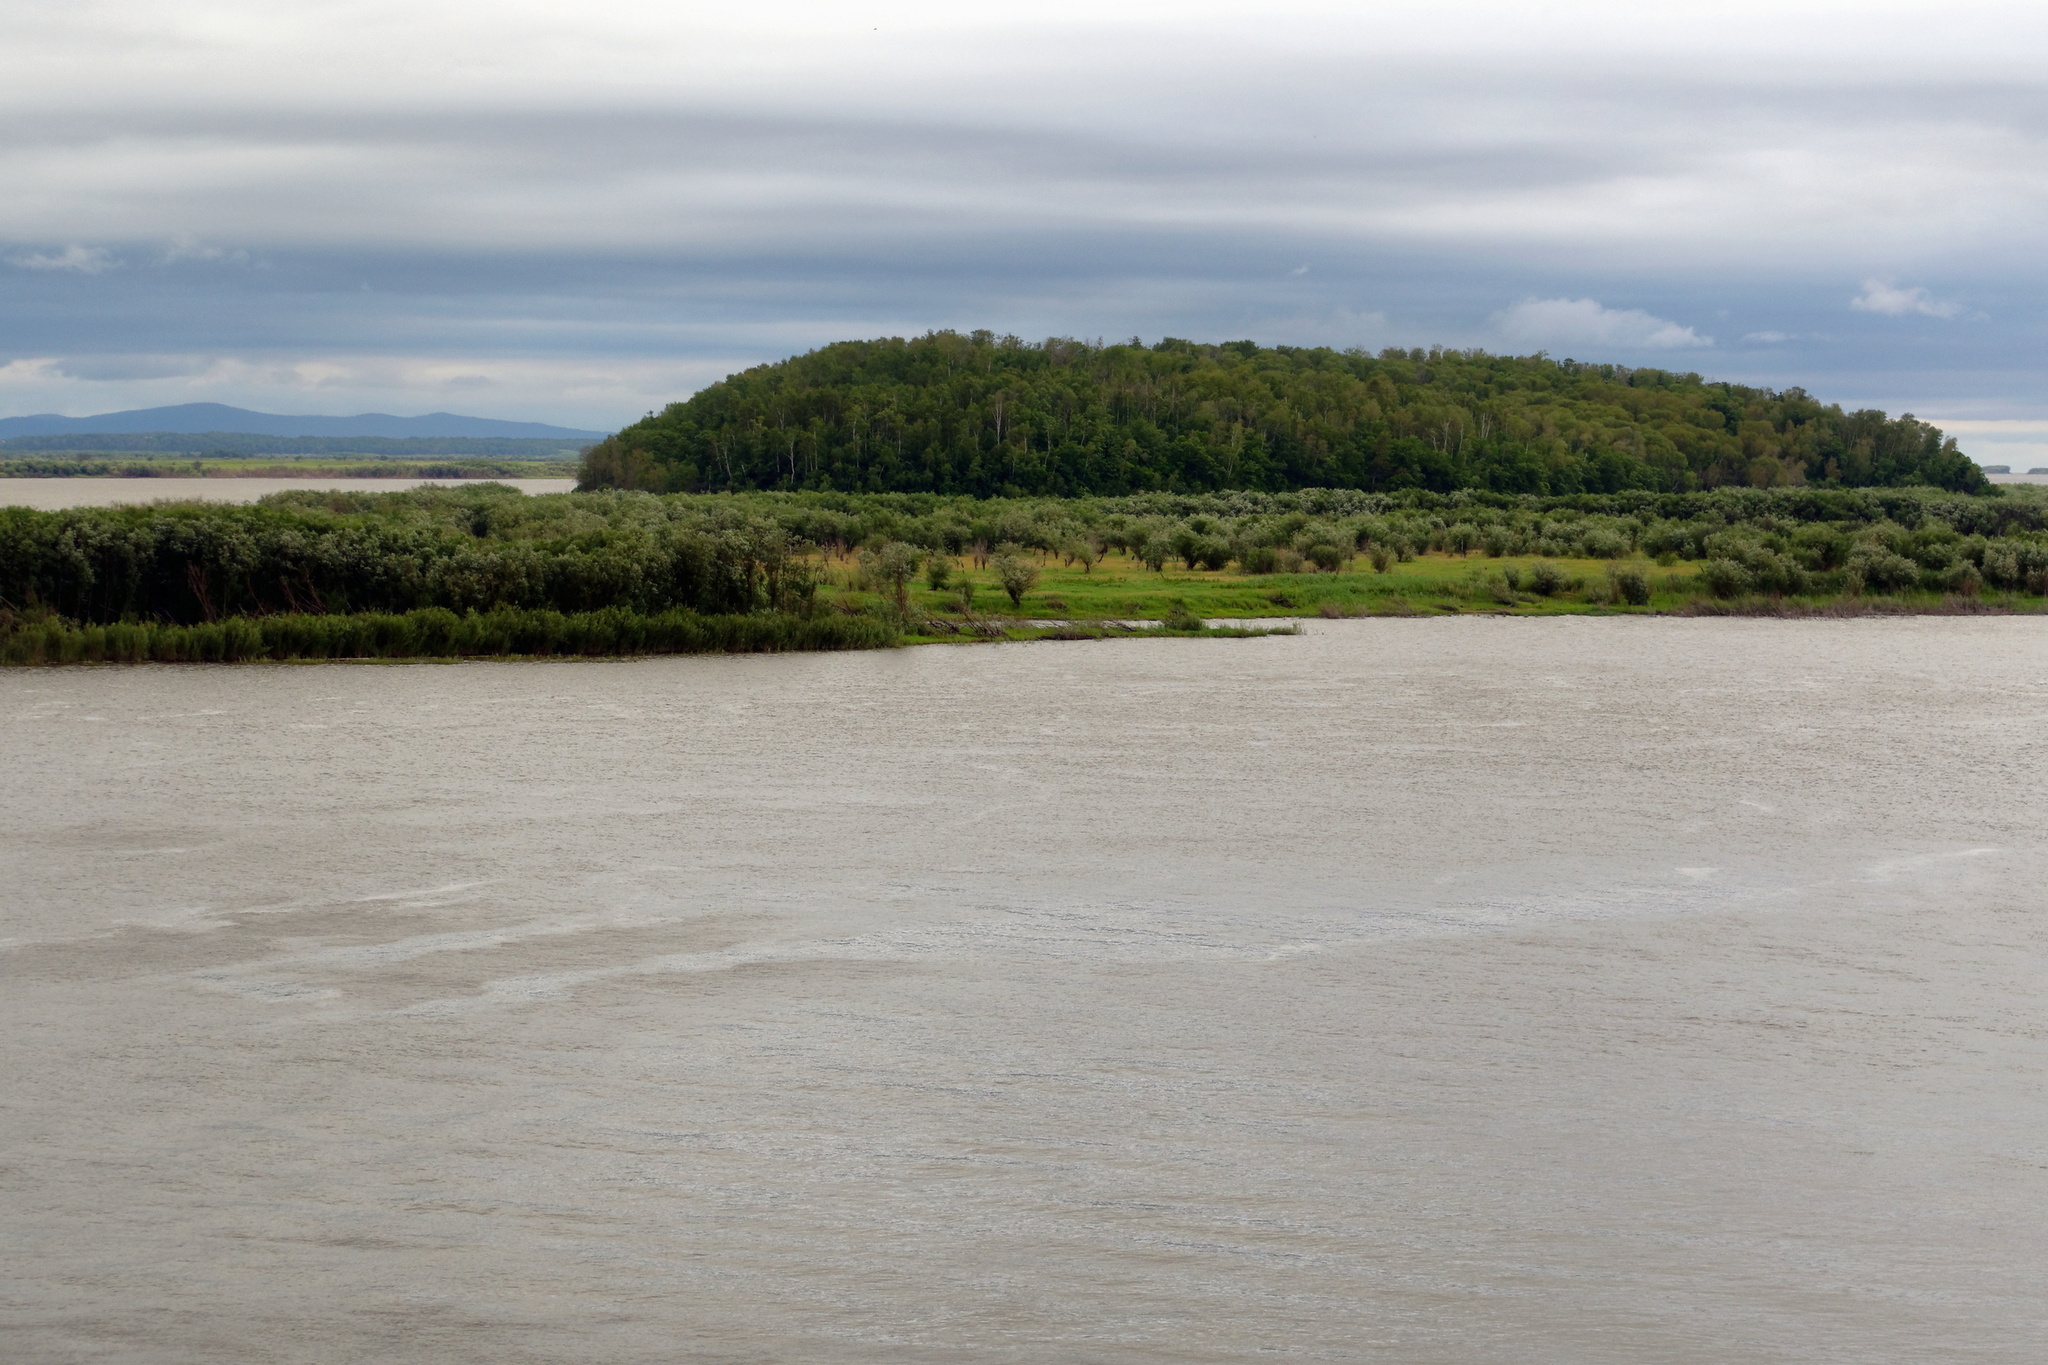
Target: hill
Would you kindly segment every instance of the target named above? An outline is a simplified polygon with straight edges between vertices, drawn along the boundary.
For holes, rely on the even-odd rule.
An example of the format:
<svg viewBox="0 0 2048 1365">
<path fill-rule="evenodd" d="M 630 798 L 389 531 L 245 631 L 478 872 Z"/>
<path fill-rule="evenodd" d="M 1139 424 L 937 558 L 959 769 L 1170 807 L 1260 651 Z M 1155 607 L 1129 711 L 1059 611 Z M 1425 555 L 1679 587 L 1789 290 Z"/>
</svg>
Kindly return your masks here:
<svg viewBox="0 0 2048 1365">
<path fill-rule="evenodd" d="M 1183 341 L 1102 346 L 1058 339 L 1032 344 L 982 331 L 845 342 L 731 376 L 595 445 L 584 457 L 581 486 L 677 491 L 792 489 L 1023 496 L 1339 488 L 1565 494 L 1646 490 L 1680 492 L 1723 486 L 1933 486 L 1957 492 L 1992 492 L 1981 471 L 1932 425 L 1824 404 L 1797 388 L 1776 391 L 1710 381 L 1694 373 L 1440 349 L 1366 352 Z"/>
<path fill-rule="evenodd" d="M 371 412 L 352 416 L 310 416 L 263 413 L 215 403 L 193 403 L 72 418 L 48 414 L 0 419 L 0 437 L 101 434 L 176 433 L 226 433 L 283 437 L 506 438 L 588 440 L 604 434 L 537 423 L 504 421 L 439 412 L 411 418 Z"/>
</svg>

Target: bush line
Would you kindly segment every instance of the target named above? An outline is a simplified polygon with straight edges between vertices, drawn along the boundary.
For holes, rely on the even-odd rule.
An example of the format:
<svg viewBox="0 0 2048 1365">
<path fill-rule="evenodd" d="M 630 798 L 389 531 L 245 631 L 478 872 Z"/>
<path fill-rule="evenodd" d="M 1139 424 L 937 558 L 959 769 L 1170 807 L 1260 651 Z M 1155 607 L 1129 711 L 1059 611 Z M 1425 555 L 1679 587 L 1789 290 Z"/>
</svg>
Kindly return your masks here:
<svg viewBox="0 0 2048 1365">
<path fill-rule="evenodd" d="M 9 665 L 161 662 L 206 663 L 275 660 L 600 656 L 818 651 L 881 648 L 898 642 L 896 627 L 876 617 L 839 615 L 804 617 L 781 613 L 708 616 L 686 611 L 644 614 L 616 608 L 584 613 L 506 609 L 460 615 L 441 607 L 400 613 L 300 614 L 232 618 L 209 624 L 122 623 L 80 624 L 55 618 L 17 623 L 0 635 L 0 662 Z"/>
</svg>

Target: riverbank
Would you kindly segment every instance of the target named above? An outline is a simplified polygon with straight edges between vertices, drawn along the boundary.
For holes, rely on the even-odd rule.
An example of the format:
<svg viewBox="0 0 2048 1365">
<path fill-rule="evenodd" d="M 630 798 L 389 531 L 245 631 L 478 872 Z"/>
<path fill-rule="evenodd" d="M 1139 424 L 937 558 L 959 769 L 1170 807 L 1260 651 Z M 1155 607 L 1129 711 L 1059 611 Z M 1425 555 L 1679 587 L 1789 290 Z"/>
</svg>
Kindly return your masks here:
<svg viewBox="0 0 2048 1365">
<path fill-rule="evenodd" d="M 374 457 L 358 459 L 308 458 L 109 458 L 59 456 L 0 459 L 0 480 L 29 479 L 141 479 L 164 480 L 217 479 L 561 479 L 573 486 L 576 467 L 567 461 L 536 459 L 409 459 Z"/>
<path fill-rule="evenodd" d="M 43 511 L 174 502 L 251 504 L 278 493 L 343 491 L 353 493 L 401 493 L 431 487 L 479 487 L 488 482 L 536 496 L 571 492 L 575 484 L 570 478 L 519 478 L 464 474 L 457 476 L 398 476 L 381 466 L 376 472 L 326 475 L 302 471 L 283 476 L 240 474 L 231 476 L 157 477 L 0 478 L 0 506 L 28 507 Z"/>
<path fill-rule="evenodd" d="M 327 487 L 298 480 L 254 507 L 199 500 L 49 511 L 0 506 L 0 654 L 16 662 L 626 655 L 1118 636 L 1135 632 L 1213 633 L 1216 620 L 1254 631 L 1307 618 L 1479 615 L 1733 615 L 1799 617 L 2038 614 L 2048 609 L 2048 530 L 2038 498 L 1961 499 L 1928 491 L 1724 490 L 1697 496 L 1486 500 L 1354 494 L 965 502 L 913 498 L 605 493 L 533 498 L 500 483 L 380 493 L 370 481 Z M 765 636 L 673 621 L 741 618 L 782 622 Z M 214 489 L 261 491 L 266 480 L 195 480 Z M 50 482 L 116 489 L 123 480 Z M 173 481 L 127 481 L 157 491 Z"/>
</svg>

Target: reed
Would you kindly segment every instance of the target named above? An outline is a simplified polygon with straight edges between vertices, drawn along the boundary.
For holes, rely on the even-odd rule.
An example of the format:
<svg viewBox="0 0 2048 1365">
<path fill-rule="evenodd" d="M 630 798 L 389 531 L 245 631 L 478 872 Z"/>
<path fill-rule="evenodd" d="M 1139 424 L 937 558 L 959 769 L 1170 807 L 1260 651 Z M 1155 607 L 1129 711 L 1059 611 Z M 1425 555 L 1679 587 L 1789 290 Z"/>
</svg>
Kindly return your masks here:
<svg viewBox="0 0 2048 1365">
<path fill-rule="evenodd" d="M 618 608 L 582 613 L 510 609 L 459 614 L 440 607 L 400 613 L 298 614 L 235 618 L 200 624 L 133 622 L 90 624 L 51 617 L 0 624 L 0 663 L 15 665 L 90 663 L 213 663 L 270 660 L 375 659 L 493 657 L 571 657 L 815 651 L 881 648 L 896 644 L 899 633 L 887 622 L 874 616 L 801 616 L 785 613 L 706 615 L 680 610 L 649 614 Z"/>
</svg>

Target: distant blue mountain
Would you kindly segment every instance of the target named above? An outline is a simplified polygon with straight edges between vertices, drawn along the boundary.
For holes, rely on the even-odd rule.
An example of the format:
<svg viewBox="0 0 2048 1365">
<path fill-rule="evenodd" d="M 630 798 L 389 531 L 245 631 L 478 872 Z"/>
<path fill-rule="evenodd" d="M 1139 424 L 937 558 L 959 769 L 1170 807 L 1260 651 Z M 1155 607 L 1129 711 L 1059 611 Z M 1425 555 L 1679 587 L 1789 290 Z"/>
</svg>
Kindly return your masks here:
<svg viewBox="0 0 2048 1365">
<path fill-rule="evenodd" d="M 214 403 L 193 403 L 72 418 L 47 414 L 0 419 L 0 438 L 35 435 L 166 433 L 231 433 L 287 437 L 336 437 L 553 438 L 581 440 L 597 439 L 606 433 L 541 424 L 464 416 L 442 412 L 407 418 L 378 413 L 341 417 L 267 414 Z"/>
</svg>

